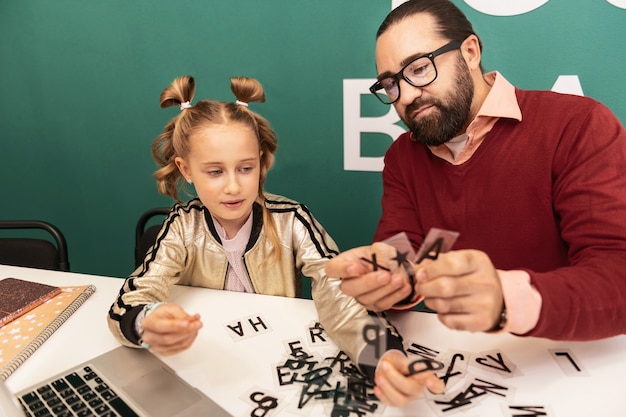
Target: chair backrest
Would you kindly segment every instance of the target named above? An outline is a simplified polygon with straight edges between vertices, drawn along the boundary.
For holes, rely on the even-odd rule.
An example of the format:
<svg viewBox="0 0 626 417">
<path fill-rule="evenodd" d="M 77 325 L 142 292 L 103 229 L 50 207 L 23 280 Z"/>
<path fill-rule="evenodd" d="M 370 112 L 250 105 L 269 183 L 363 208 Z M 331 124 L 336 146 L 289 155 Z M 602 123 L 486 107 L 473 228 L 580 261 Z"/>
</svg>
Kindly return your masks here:
<svg viewBox="0 0 626 417">
<path fill-rule="evenodd" d="M 70 271 L 67 244 L 64 235 L 57 227 L 50 223 L 38 220 L 0 220 L 0 229 L 38 229 L 43 230 L 51 236 L 55 244 L 44 238 L 17 237 L 5 237 L 4 234 L 0 238 L 0 264 L 65 271 Z"/>
<path fill-rule="evenodd" d="M 138 267 L 142 262 L 149 248 L 155 243 L 157 235 L 161 228 L 161 223 L 147 227 L 146 226 L 150 220 L 158 216 L 166 216 L 170 213 L 170 208 L 164 207 L 160 207 L 151 209 L 142 214 L 136 225 L 135 236 L 135 267 Z"/>
</svg>

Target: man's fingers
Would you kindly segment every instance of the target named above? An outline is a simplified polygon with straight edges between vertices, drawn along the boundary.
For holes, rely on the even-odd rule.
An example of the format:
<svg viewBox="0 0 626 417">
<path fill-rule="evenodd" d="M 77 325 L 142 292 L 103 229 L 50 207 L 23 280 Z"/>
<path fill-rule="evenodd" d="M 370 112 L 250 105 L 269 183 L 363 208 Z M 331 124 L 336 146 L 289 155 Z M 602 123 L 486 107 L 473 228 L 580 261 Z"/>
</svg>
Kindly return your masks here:
<svg viewBox="0 0 626 417">
<path fill-rule="evenodd" d="M 393 260 L 397 257 L 397 251 L 393 246 L 378 241 L 370 246 L 362 246 L 348 250 L 329 260 L 325 267 L 325 271 L 328 276 L 345 279 L 353 278 L 357 278 L 371 271 L 376 271 L 381 270 L 390 271 L 391 267 L 397 268 L 397 260 Z"/>
<path fill-rule="evenodd" d="M 370 271 L 367 266 L 362 263 L 362 258 L 369 256 L 370 251 L 368 246 L 361 246 L 341 253 L 328 261 L 325 267 L 325 272 L 329 277 L 348 278 L 357 277 Z"/>
<path fill-rule="evenodd" d="M 377 292 L 361 297 L 358 301 L 365 306 L 368 310 L 375 311 L 384 311 L 388 310 L 408 297 L 411 292 L 411 286 L 407 284 L 404 284 L 400 289 L 387 293 L 382 294 Z"/>
<path fill-rule="evenodd" d="M 494 320 L 490 314 L 491 308 L 491 303 L 470 302 L 465 300 L 470 297 L 459 297 L 452 299 L 426 298 L 424 302 L 426 306 L 437 313 L 439 321 L 449 328 L 456 330 L 461 330 L 473 332 L 483 331 L 492 327 Z"/>
<path fill-rule="evenodd" d="M 484 252 L 473 250 L 460 250 L 443 254 L 436 260 L 422 267 L 417 273 L 417 291 L 425 300 L 425 305 L 436 312 L 440 321 L 450 329 L 478 332 L 492 328 L 503 305 L 503 293 L 499 275 L 488 256 Z"/>
<path fill-rule="evenodd" d="M 485 265 L 492 265 L 489 257 L 483 252 L 475 250 L 458 250 L 440 254 L 435 261 L 421 264 L 417 271 L 416 276 L 418 282 L 422 283 L 443 276 L 452 276 L 465 275 L 477 272 L 479 268 Z"/>
<path fill-rule="evenodd" d="M 342 291 L 346 294 L 356 298 L 379 290 L 391 282 L 392 278 L 388 272 L 382 271 L 377 271 L 365 274 L 357 278 L 354 278 L 342 280 L 340 287 Z"/>
<path fill-rule="evenodd" d="M 342 281 L 340 288 L 346 294 L 355 298 L 368 309 L 376 311 L 386 310 L 406 298 L 411 292 L 412 288 L 401 275 L 397 274 L 392 275 L 385 271 L 375 271 L 357 278 Z"/>
</svg>

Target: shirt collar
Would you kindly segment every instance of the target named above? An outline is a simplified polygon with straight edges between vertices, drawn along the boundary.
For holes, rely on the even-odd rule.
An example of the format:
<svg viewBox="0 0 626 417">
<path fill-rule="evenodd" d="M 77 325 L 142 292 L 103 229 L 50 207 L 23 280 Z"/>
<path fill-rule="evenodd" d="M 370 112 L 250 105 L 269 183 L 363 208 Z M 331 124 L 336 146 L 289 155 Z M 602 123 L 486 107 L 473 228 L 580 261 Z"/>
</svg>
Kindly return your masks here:
<svg viewBox="0 0 626 417">
<path fill-rule="evenodd" d="M 482 116 L 504 118 L 509 118 L 521 121 L 522 117 L 515 93 L 515 87 L 497 71 L 493 71 L 483 75 L 484 80 L 491 86 L 491 90 L 485 99 L 477 114 L 476 118 Z"/>
</svg>

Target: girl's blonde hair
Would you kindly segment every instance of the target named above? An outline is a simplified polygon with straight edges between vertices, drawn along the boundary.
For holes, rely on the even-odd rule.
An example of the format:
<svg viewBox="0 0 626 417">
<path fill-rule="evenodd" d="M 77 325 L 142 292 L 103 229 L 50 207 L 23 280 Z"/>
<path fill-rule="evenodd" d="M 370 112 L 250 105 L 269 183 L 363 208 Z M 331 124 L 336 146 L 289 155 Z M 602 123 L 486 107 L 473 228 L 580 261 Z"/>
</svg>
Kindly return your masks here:
<svg viewBox="0 0 626 417">
<path fill-rule="evenodd" d="M 207 127 L 235 122 L 248 126 L 256 134 L 261 152 L 259 186 L 257 201 L 263 208 L 263 219 L 266 233 L 273 247 L 273 262 L 280 258 L 280 242 L 273 219 L 265 205 L 263 186 L 267 173 L 274 163 L 274 154 L 277 148 L 277 138 L 268 121 L 248 108 L 246 104 L 252 102 L 265 102 L 265 97 L 262 85 L 255 79 L 241 76 L 231 78 L 231 89 L 238 103 L 212 100 L 201 100 L 192 106 L 195 90 L 195 79 L 189 75 L 176 78 L 160 95 L 160 104 L 162 108 L 177 106 L 181 107 L 181 112 L 167 123 L 162 134 L 155 138 L 152 144 L 152 155 L 159 168 L 154 174 L 159 192 L 170 197 L 179 202 L 178 192 L 185 182 L 175 162 L 176 157 L 184 158 L 190 153 L 189 138 L 197 131 Z"/>
</svg>

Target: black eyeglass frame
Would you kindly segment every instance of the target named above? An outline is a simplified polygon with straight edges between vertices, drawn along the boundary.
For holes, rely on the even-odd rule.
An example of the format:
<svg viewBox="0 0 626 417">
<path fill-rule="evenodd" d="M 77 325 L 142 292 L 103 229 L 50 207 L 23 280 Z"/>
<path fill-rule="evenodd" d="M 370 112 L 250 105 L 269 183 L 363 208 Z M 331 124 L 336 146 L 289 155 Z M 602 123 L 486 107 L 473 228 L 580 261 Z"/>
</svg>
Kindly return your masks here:
<svg viewBox="0 0 626 417">
<path fill-rule="evenodd" d="M 398 90 L 398 95 L 393 101 L 385 100 L 377 93 L 380 90 L 384 90 L 380 79 L 369 88 L 370 92 L 376 96 L 382 103 L 390 105 L 396 102 L 401 97 L 400 84 L 400 79 L 404 80 L 409 84 L 415 87 L 424 87 L 430 84 L 436 80 L 438 76 L 438 70 L 433 58 L 443 54 L 460 48 L 463 42 L 459 40 L 453 40 L 440 48 L 430 53 L 419 56 L 409 62 L 397 73 L 393 75 L 384 77 L 383 80 L 391 78 L 396 81 Z M 424 84 L 417 85 L 405 76 L 404 73 L 405 69 L 418 60 L 424 58 L 428 58 L 431 62 L 435 71 L 435 77 L 430 81 Z M 384 97 L 388 97 L 385 93 Z"/>
</svg>

